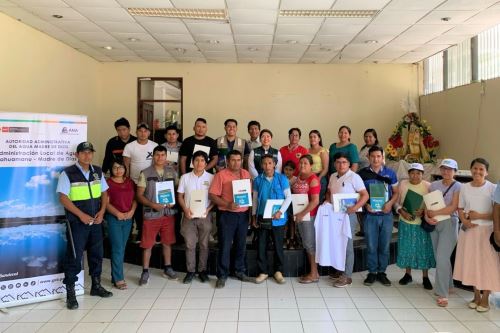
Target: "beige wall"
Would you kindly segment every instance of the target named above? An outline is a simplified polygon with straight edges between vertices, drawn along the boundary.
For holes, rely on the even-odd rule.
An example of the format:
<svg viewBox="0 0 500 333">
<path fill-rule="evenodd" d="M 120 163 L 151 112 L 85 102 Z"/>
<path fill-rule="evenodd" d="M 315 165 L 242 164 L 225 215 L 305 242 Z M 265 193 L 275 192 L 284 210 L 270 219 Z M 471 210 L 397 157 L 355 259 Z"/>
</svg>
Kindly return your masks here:
<svg viewBox="0 0 500 333">
<path fill-rule="evenodd" d="M 486 158 L 490 163 L 490 180 L 495 181 L 500 178 L 500 113 L 499 109 L 500 101 L 500 79 L 494 79 L 468 85 L 420 97 L 420 105 L 422 117 L 430 122 L 435 136 L 442 142 L 439 155 L 456 159 L 461 169 L 469 169 L 470 161 L 476 157 Z"/>
<path fill-rule="evenodd" d="M 89 118 L 89 138 L 98 150 L 95 162 L 101 162 L 106 140 L 114 134 L 113 121 L 125 115 L 135 127 L 137 107 L 137 78 L 146 76 L 165 77 L 182 77 L 184 81 L 184 136 L 192 135 L 191 128 L 195 118 L 201 116 L 207 118 L 209 125 L 209 135 L 215 137 L 223 134 L 223 121 L 232 116 L 240 122 L 240 135 L 247 138 L 246 123 L 253 119 L 259 120 L 264 127 L 269 127 L 275 134 L 274 146 L 278 147 L 287 143 L 287 129 L 297 126 L 303 130 L 302 144 L 308 146 L 307 132 L 313 128 L 322 131 L 325 146 L 335 141 L 338 127 L 346 123 L 353 129 L 353 143 L 362 144 L 362 133 L 366 127 L 375 127 L 380 134 L 381 142 L 385 142 L 393 127 L 403 114 L 400 104 L 408 95 L 416 101 L 418 94 L 417 68 L 411 65 L 296 65 L 222 64 L 111 63 L 100 63 L 49 37 L 0 13 L 0 111 L 40 112 L 51 113 L 87 114 Z"/>
<path fill-rule="evenodd" d="M 287 144 L 287 130 L 291 127 L 300 127 L 304 133 L 301 144 L 308 145 L 307 132 L 312 129 L 319 129 L 326 145 L 336 140 L 338 126 L 346 123 L 353 129 L 353 143 L 362 144 L 362 131 L 368 127 L 376 127 L 384 142 L 403 113 L 400 104 L 409 94 L 413 97 L 417 96 L 416 67 L 409 65 L 268 65 L 246 64 L 170 64 L 148 63 L 106 63 L 103 70 L 102 83 L 104 123 L 110 123 L 121 114 L 134 120 L 136 112 L 137 77 L 145 76 L 168 77 L 182 77 L 184 85 L 184 135 L 191 135 L 193 122 L 199 115 L 208 119 L 209 135 L 214 137 L 223 135 L 223 121 L 230 116 L 239 120 L 239 134 L 246 138 L 246 123 L 253 119 L 260 121 L 263 127 L 269 127 L 275 135 L 274 146 Z"/>
<path fill-rule="evenodd" d="M 99 130 L 98 121 L 98 70 L 100 63 L 64 44 L 15 20 L 0 13 L 0 111 L 70 114 L 84 114 L 88 115 L 90 138 L 96 136 Z"/>
</svg>

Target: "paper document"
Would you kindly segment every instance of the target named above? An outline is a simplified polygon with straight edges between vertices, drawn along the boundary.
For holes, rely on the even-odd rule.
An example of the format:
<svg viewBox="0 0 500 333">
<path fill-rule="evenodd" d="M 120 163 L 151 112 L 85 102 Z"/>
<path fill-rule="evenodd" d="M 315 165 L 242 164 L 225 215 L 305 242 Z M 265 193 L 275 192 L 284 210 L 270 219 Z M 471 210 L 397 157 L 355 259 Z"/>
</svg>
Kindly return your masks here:
<svg viewBox="0 0 500 333">
<path fill-rule="evenodd" d="M 189 208 L 192 213 L 194 218 L 205 218 L 206 216 L 207 201 L 208 191 L 206 190 L 193 190 L 190 194 Z"/>
<path fill-rule="evenodd" d="M 210 158 L 210 147 L 208 146 L 201 145 L 195 144 L 194 148 L 193 149 L 193 154 L 198 151 L 202 151 L 205 152 Z M 192 168 L 194 167 L 192 158 L 191 157 L 190 168 Z"/>
<path fill-rule="evenodd" d="M 233 195 L 233 199 L 235 203 L 241 207 L 248 207 L 252 206 L 251 190 L 251 186 L 250 179 L 243 179 L 239 180 L 232 180 Z"/>
<path fill-rule="evenodd" d="M 278 211 L 279 211 L 284 201 L 284 199 L 267 199 L 264 211 L 263 218 L 269 219 Z"/>
<path fill-rule="evenodd" d="M 435 190 L 437 191 L 434 191 L 424 195 L 423 198 L 425 205 L 428 210 L 433 211 L 439 210 L 446 207 L 446 205 L 444 201 L 443 194 L 440 190 Z M 442 221 L 448 219 L 452 218 L 451 217 L 450 215 L 438 215 L 434 217 L 437 221 Z"/>
<path fill-rule="evenodd" d="M 157 182 L 156 185 L 156 197 L 157 203 L 164 204 L 175 204 L 175 198 L 174 181 L 172 180 L 166 180 L 168 181 Z"/>
<path fill-rule="evenodd" d="M 336 194 L 332 194 L 332 201 L 334 209 L 334 212 L 339 213 L 345 213 L 349 207 L 356 205 L 358 201 L 360 196 L 359 193 L 340 193 Z M 362 207 L 360 207 L 357 211 L 357 212 L 361 212 L 362 211 Z"/>
<path fill-rule="evenodd" d="M 177 152 L 173 152 L 167 151 L 167 161 L 170 162 L 174 163 L 178 163 L 179 155 L 179 153 Z"/>
<path fill-rule="evenodd" d="M 293 214 L 295 215 L 301 212 L 305 209 L 309 202 L 309 199 L 307 194 L 292 194 L 292 202 Z M 308 213 L 304 216 L 303 221 L 309 221 L 311 220 L 310 213 Z"/>
</svg>

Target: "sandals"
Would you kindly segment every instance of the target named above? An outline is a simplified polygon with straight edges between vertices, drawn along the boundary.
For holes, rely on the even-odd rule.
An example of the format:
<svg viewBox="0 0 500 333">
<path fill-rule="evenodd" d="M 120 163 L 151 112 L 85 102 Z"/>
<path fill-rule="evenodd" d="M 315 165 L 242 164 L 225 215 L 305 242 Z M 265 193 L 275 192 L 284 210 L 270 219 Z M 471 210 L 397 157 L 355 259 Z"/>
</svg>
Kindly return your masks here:
<svg viewBox="0 0 500 333">
<path fill-rule="evenodd" d="M 316 279 L 306 276 L 301 276 L 298 281 L 303 284 L 317 283 L 319 280 L 319 278 L 314 278 Z"/>
<path fill-rule="evenodd" d="M 444 297 L 438 297 L 436 303 L 437 301 L 437 305 L 441 307 L 447 307 L 448 305 L 448 299 Z"/>
<path fill-rule="evenodd" d="M 116 289 L 122 290 L 126 290 L 128 288 L 127 284 L 124 280 L 113 284 Z"/>
<path fill-rule="evenodd" d="M 480 305 L 479 304 L 476 308 L 476 311 L 482 313 L 487 312 L 491 309 L 490 308 L 489 306 L 484 307 Z"/>
</svg>

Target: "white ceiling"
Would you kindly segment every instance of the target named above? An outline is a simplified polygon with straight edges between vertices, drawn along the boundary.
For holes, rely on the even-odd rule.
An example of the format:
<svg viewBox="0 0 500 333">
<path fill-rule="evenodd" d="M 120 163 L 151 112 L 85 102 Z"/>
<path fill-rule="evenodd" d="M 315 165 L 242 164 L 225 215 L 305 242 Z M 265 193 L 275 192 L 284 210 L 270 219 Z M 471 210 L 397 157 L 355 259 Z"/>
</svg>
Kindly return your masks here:
<svg viewBox="0 0 500 333">
<path fill-rule="evenodd" d="M 359 63 L 368 62 L 391 63 L 414 63 L 475 35 L 500 22 L 500 0 L 494 0 L 0 0 L 0 11 L 25 23 L 100 61 L 202 62 L 221 63 Z M 165 7 L 218 9 L 227 8 L 230 22 L 220 22 L 131 16 L 127 11 L 126 7 Z M 280 9 L 360 9 L 380 11 L 374 18 L 285 18 L 278 15 Z M 63 15 L 61 19 L 54 18 L 53 15 Z M 449 21 L 442 21 L 442 17 L 450 17 Z M 378 43 L 365 43 L 375 39 Z M 111 50 L 103 49 L 111 45 Z"/>
</svg>

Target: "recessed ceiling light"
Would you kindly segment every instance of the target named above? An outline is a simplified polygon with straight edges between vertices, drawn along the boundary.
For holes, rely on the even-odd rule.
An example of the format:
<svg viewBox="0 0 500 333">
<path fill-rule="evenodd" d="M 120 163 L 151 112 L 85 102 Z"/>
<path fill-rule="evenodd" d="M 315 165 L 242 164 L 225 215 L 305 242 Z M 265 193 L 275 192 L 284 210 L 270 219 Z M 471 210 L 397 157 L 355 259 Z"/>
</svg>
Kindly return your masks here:
<svg viewBox="0 0 500 333">
<path fill-rule="evenodd" d="M 224 9 L 210 9 L 182 8 L 138 8 L 135 7 L 131 8 L 127 8 L 129 13 L 134 16 L 164 17 L 172 18 L 191 19 L 216 20 L 223 20 L 227 21 L 228 19 L 227 11 Z"/>
<path fill-rule="evenodd" d="M 61 15 L 55 14 L 51 16 L 58 19 L 62 19 L 64 17 Z"/>
<path fill-rule="evenodd" d="M 379 42 L 376 40 L 367 40 L 363 43 L 368 44 L 376 44 Z"/>
<path fill-rule="evenodd" d="M 176 51 L 183 54 L 186 52 L 186 49 L 182 48 L 175 48 L 175 52 Z"/>
<path fill-rule="evenodd" d="M 103 48 L 107 50 L 111 50 L 114 48 L 111 46 L 104 46 Z"/>
<path fill-rule="evenodd" d="M 443 17 L 442 16 L 441 21 L 447 22 L 451 20 L 451 17 Z"/>
<path fill-rule="evenodd" d="M 286 43 L 289 44 L 296 44 L 299 42 L 296 40 L 287 40 Z"/>
<path fill-rule="evenodd" d="M 325 47 L 320 47 L 319 50 L 324 52 L 328 52 L 332 50 L 331 48 Z"/>
<path fill-rule="evenodd" d="M 212 44 L 218 44 L 221 42 L 218 40 L 207 40 L 207 43 Z"/>
<path fill-rule="evenodd" d="M 249 47 L 248 50 L 248 51 L 253 52 L 259 51 L 258 50 L 258 48 L 253 47 Z"/>
<path fill-rule="evenodd" d="M 345 18 L 371 18 L 379 12 L 376 10 L 280 10 L 280 17 L 308 17 Z"/>
<path fill-rule="evenodd" d="M 131 37 L 132 38 L 128 38 L 128 41 L 133 42 L 138 42 L 139 40 L 139 39 Z"/>
</svg>

